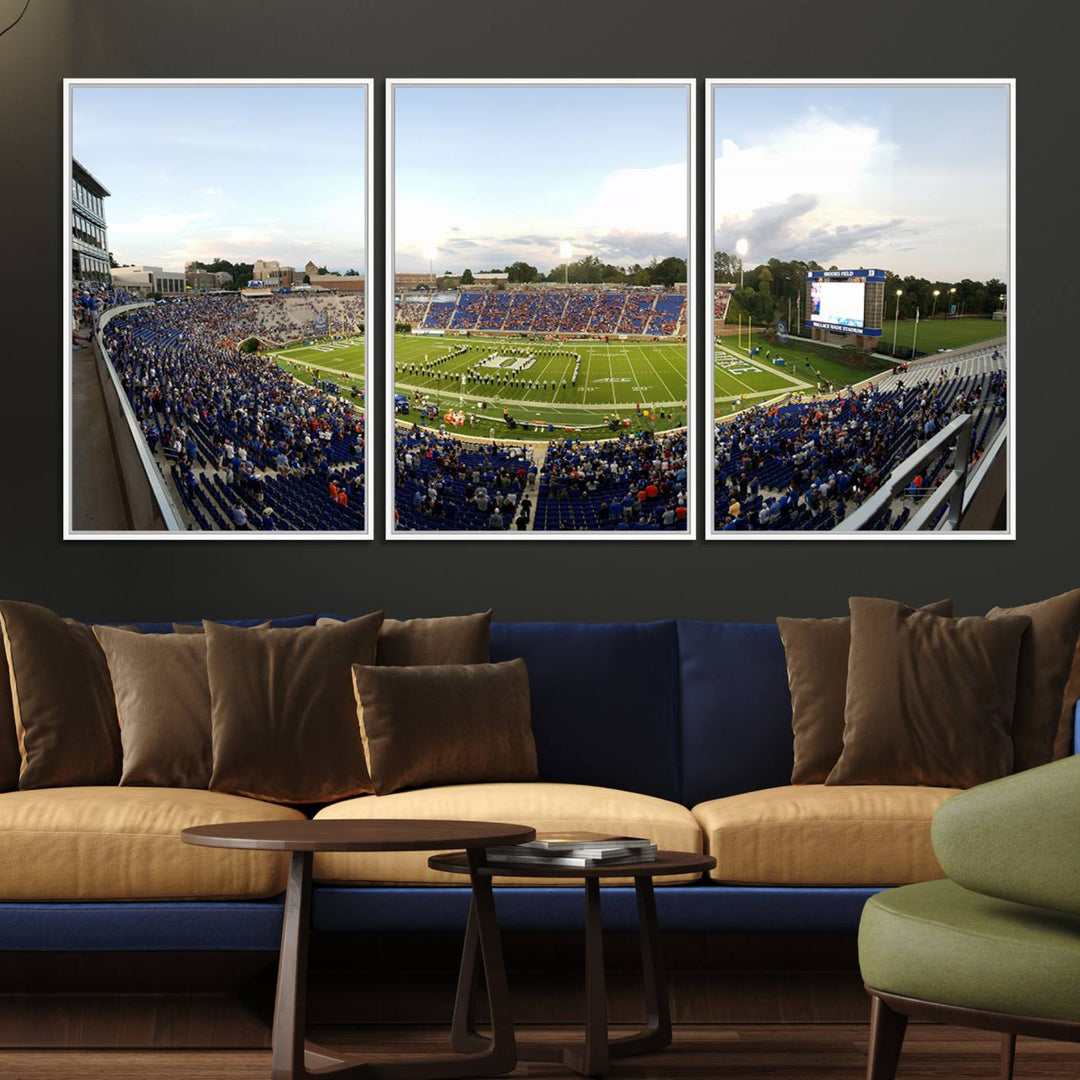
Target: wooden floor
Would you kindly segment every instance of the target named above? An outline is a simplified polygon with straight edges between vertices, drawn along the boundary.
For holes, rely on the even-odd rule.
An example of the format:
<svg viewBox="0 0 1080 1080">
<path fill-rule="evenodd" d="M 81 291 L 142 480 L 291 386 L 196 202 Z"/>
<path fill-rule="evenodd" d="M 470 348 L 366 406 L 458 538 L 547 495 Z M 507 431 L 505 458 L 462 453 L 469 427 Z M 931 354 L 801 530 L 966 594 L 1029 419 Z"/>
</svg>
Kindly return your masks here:
<svg viewBox="0 0 1080 1080">
<path fill-rule="evenodd" d="M 637 1080 L 863 1080 L 868 1028 L 850 1024 L 778 1025 L 677 1025 L 673 1047 L 661 1053 L 616 1062 L 610 1076 Z M 0 1080 L 249 1080 L 268 1080 L 269 1052 L 220 1052 L 4 1051 L 0 1053 Z M 998 1035 L 918 1023 L 909 1028 L 897 1080 L 995 1080 L 998 1075 Z M 325 1028 L 314 1033 L 324 1046 L 359 1053 L 372 1059 L 392 1060 L 395 1055 L 414 1056 L 446 1049 L 446 1028 L 391 1027 Z M 1080 1076 L 1080 1046 L 1023 1038 L 1018 1043 L 1016 1080 L 1055 1080 Z M 576 1074 L 550 1064 L 521 1064 L 512 1076 L 518 1078 L 570 1078 Z M 574 1037 L 575 1028 L 529 1027 L 527 1037 L 562 1042 Z"/>
</svg>

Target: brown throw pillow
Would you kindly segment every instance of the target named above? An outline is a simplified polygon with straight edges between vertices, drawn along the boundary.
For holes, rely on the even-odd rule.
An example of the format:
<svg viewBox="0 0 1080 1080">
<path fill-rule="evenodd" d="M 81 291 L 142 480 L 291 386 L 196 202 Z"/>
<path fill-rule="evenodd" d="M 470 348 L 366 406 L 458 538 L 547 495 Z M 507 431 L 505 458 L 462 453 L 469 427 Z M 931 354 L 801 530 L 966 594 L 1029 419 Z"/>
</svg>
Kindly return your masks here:
<svg viewBox="0 0 1080 1080">
<path fill-rule="evenodd" d="M 537 776 L 537 756 L 532 732 L 528 673 L 524 659 L 516 659 L 505 663 L 400 667 L 353 667 L 353 683 L 365 757 L 376 796 L 406 788 L 497 781 L 534 780 Z"/>
<path fill-rule="evenodd" d="M 99 625 L 93 630 L 105 653 L 111 675 L 119 721 L 124 765 L 119 784 L 206 789 L 211 777 L 211 703 L 206 661 L 206 636 L 182 634 L 140 634 Z"/>
<path fill-rule="evenodd" d="M 1024 636 L 1020 652 L 1016 701 L 1012 732 L 1014 751 L 1014 771 L 1019 772 L 1048 763 L 1054 759 L 1055 742 L 1066 687 L 1080 635 L 1080 588 L 1047 600 L 1013 608 L 994 607 L 986 617 L 993 619 L 1005 616 L 1022 615 L 1030 617 L 1032 623 Z"/>
<path fill-rule="evenodd" d="M 203 635 L 205 631 L 203 623 L 198 624 L 176 623 L 172 623 L 173 633 L 179 635 Z M 266 629 L 272 626 L 272 622 L 268 621 L 252 626 L 251 629 Z"/>
<path fill-rule="evenodd" d="M 10 680 L 5 650 L 0 646 L 0 792 L 17 791 L 21 764 Z"/>
<path fill-rule="evenodd" d="M 1061 713 L 1058 724 L 1054 748 L 1054 759 L 1058 760 L 1074 754 L 1075 724 L 1075 711 L 1077 703 L 1080 699 L 1080 640 L 1078 642 L 1070 674 L 1066 685 Z"/>
<path fill-rule="evenodd" d="M 490 627 L 493 611 L 469 615 L 405 620 L 385 619 L 378 640 L 376 664 L 380 666 L 414 666 L 488 663 L 490 656 Z M 329 617 L 320 617 L 315 624 L 320 627 L 336 624 L 340 621 Z"/>
<path fill-rule="evenodd" d="M 1027 616 L 944 618 L 888 600 L 852 597 L 849 604 L 852 617 L 843 752 L 826 782 L 832 784 L 916 785 L 966 788 L 1008 774 L 1012 767 L 1011 729 L 1016 693 L 1016 677 L 1022 638 L 1031 621 Z"/>
<path fill-rule="evenodd" d="M 213 768 L 210 789 L 285 803 L 327 802 L 371 791 L 357 719 L 351 673 L 353 664 L 373 665 L 382 611 L 330 627 L 247 629 L 205 623 L 212 724 Z"/>
<path fill-rule="evenodd" d="M 110 677 L 105 657 L 90 627 L 28 602 L 0 601 L 0 617 L 11 685 L 11 692 L 20 756 L 19 789 L 67 786 L 117 784 L 121 770 L 121 742 Z"/>
<path fill-rule="evenodd" d="M 792 702 L 792 724 L 794 739 L 794 763 L 791 780 L 792 784 L 823 784 L 842 753 L 849 648 L 851 640 L 851 618 L 846 616 L 820 619 L 779 617 L 777 621 L 784 647 Z M 953 600 L 942 600 L 920 609 L 944 617 L 952 617 Z"/>
</svg>

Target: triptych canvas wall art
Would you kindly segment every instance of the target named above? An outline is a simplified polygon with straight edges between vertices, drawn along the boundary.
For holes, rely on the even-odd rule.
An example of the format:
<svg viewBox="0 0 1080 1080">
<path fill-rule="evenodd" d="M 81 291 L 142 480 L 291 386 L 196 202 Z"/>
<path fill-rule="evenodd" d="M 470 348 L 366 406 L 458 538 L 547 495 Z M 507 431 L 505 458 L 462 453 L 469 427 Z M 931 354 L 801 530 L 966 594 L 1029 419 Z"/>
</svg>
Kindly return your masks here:
<svg viewBox="0 0 1080 1080">
<path fill-rule="evenodd" d="M 64 537 L 72 539 L 563 539 L 668 540 L 1012 538 L 1015 534 L 1012 248 L 1013 87 L 1009 81 L 928 82 L 706 81 L 700 182 L 696 79 L 565 80 L 387 80 L 385 116 L 374 116 L 372 80 L 244 81 L 68 80 L 65 87 L 65 432 Z M 375 188 L 385 194 L 385 251 L 370 249 Z M 385 146 L 386 176 L 371 175 L 376 125 Z M 375 521 L 375 486 L 383 486 L 385 521 Z M 705 220 L 697 220 L 697 188 L 704 186 Z"/>
</svg>

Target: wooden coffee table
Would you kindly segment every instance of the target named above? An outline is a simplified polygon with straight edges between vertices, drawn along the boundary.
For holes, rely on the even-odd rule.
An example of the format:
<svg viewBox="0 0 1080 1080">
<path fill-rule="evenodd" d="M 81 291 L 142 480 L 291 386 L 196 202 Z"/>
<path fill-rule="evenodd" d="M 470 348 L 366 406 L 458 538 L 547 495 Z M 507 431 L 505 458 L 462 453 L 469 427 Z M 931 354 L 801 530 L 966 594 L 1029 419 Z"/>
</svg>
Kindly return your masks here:
<svg viewBox="0 0 1080 1080">
<path fill-rule="evenodd" d="M 360 820 L 257 822 L 200 826 L 182 830 L 184 842 L 211 847 L 291 852 L 285 905 L 272 1038 L 271 1080 L 303 1080 L 328 1075 L 355 1080 L 451 1080 L 458 1078 L 498 1076 L 513 1070 L 517 1060 L 502 951 L 490 875 L 482 871 L 484 847 L 526 842 L 536 837 L 533 829 L 522 825 L 476 821 L 380 819 Z M 313 852 L 447 851 L 465 847 L 461 872 L 469 874 L 473 891 L 469 927 L 474 953 L 478 939 L 492 1022 L 492 1038 L 476 1048 L 456 1055 L 390 1063 L 364 1063 L 353 1057 L 336 1056 L 305 1042 L 308 946 Z"/>
<path fill-rule="evenodd" d="M 474 884 L 474 897 L 469 919 L 453 1018 L 452 1045 L 458 1052 L 477 1053 L 492 1042 L 478 1034 L 475 1027 L 475 1005 L 480 975 L 477 953 L 483 950 L 483 928 L 475 883 L 478 878 L 558 878 L 583 880 L 585 891 L 586 1011 L 584 1045 L 563 1047 L 518 1042 L 518 1056 L 521 1060 L 562 1062 L 581 1075 L 600 1076 L 607 1072 L 610 1059 L 655 1051 L 671 1043 L 670 1010 L 660 945 L 653 879 L 660 876 L 705 872 L 716 866 L 714 857 L 674 851 L 657 851 L 654 861 L 582 868 L 532 865 L 478 864 L 473 853 L 441 854 L 427 860 L 432 869 L 458 874 L 470 874 Z M 647 1020 L 645 1026 L 635 1034 L 609 1040 L 608 1032 L 600 893 L 601 878 L 633 878 L 636 892 Z"/>
</svg>

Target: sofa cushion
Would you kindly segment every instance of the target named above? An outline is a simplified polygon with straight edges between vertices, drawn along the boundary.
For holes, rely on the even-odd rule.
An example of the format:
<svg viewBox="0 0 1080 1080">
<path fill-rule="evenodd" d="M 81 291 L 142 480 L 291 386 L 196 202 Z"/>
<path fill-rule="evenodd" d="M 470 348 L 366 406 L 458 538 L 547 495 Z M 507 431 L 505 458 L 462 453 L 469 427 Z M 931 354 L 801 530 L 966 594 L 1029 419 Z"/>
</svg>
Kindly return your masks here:
<svg viewBox="0 0 1080 1080">
<path fill-rule="evenodd" d="M 525 663 L 520 659 L 499 664 L 467 664 L 404 666 L 353 666 L 353 683 L 366 763 L 375 795 L 390 794 L 403 789 L 465 783 L 536 780 L 537 774 L 535 746 L 530 724 L 529 680 Z"/>
<path fill-rule="evenodd" d="M 889 890 L 872 897 L 864 908 L 859 931 L 860 967 L 865 984 L 882 991 L 962 1007 L 1047 1019 L 1080 1022 L 1080 916 L 1021 905 L 967 890 L 947 879 Z"/>
<path fill-rule="evenodd" d="M 1061 709 L 1080 635 L 1080 588 L 1043 601 L 1010 608 L 995 607 L 987 615 L 992 619 L 1010 615 L 1029 616 L 1031 623 L 1022 640 L 1019 659 L 1016 698 L 1011 734 L 1014 750 L 1014 771 L 1018 772 L 1043 765 L 1053 760 Z"/>
<path fill-rule="evenodd" d="M 284 803 L 319 803 L 371 790 L 356 713 L 351 668 L 354 663 L 373 664 L 382 611 L 329 628 L 239 629 L 205 621 L 212 724 L 213 769 L 210 786 L 213 790 Z"/>
<path fill-rule="evenodd" d="M 21 762 L 19 786 L 24 789 L 86 784 L 114 784 L 120 779 L 122 758 L 119 727 L 107 661 L 90 627 L 62 617 L 43 607 L 22 602 L 0 601 L 0 625 L 7 662 Z"/>
<path fill-rule="evenodd" d="M 235 796 L 198 790 L 139 787 L 70 787 L 0 794 L 0 901 L 56 901 L 246 899 L 275 896 L 285 888 L 287 859 L 275 853 L 204 848 L 183 843 L 178 834 L 187 826 L 256 820 L 302 820 L 300 811 Z"/>
<path fill-rule="evenodd" d="M 5 651 L 0 640 L 0 792 L 17 790 L 21 765 L 12 695 Z"/>
<path fill-rule="evenodd" d="M 107 657 L 114 692 L 123 752 L 121 785 L 208 788 L 212 769 L 211 734 L 211 702 L 206 663 L 206 642 L 204 634 L 144 634 L 98 625 L 92 629 Z"/>
<path fill-rule="evenodd" d="M 793 710 L 794 764 L 791 783 L 823 783 L 842 755 L 848 664 L 851 639 L 851 617 L 829 618 L 776 618 L 784 645 Z M 945 617 L 953 617 L 953 600 L 944 600 L 926 606 L 924 610 Z"/>
<path fill-rule="evenodd" d="M 629 624 L 495 623 L 491 627 L 491 662 L 502 662 L 520 657 L 526 661 L 530 677 L 532 718 L 540 779 L 552 782 L 594 784 L 670 799 L 679 799 L 678 768 L 678 679 L 675 623 L 667 622 Z"/>
<path fill-rule="evenodd" d="M 714 880 L 733 883 L 796 886 L 866 886 L 903 884 L 942 877 L 929 840 L 932 814 L 956 790 L 930 787 L 793 785 L 751 792 L 701 803 L 692 809 L 704 832 L 705 850 L 717 859 L 717 867 L 709 874 Z"/>
<path fill-rule="evenodd" d="M 784 650 L 777 625 L 679 621 L 678 638 L 681 695 L 681 801 L 691 806 L 704 800 L 790 783 L 793 763 L 792 709 Z"/>
<path fill-rule="evenodd" d="M 1076 752 L 1075 740 L 1076 734 L 1076 713 L 1080 705 L 1080 641 L 1078 641 L 1069 677 L 1065 688 L 1063 704 L 1055 737 L 1054 758 L 1056 760 L 1069 756 Z"/>
<path fill-rule="evenodd" d="M 380 630 L 375 663 L 379 666 L 418 666 L 487 663 L 490 657 L 490 629 L 493 610 L 465 616 L 451 616 L 402 620 L 386 618 Z M 346 620 L 339 616 L 320 616 L 315 623 L 320 627 L 333 625 Z"/>
<path fill-rule="evenodd" d="M 1032 621 L 1027 615 L 947 618 L 884 599 L 853 597 L 848 601 L 852 616 L 843 752 L 825 783 L 832 785 L 882 784 L 969 787 L 1010 773 L 1013 760 L 1012 727 L 1021 642 Z"/>
<path fill-rule="evenodd" d="M 315 820 L 362 818 L 438 818 L 454 820 L 492 820 L 533 826 L 539 832 L 583 831 L 647 837 L 663 848 L 700 853 L 702 832 L 689 810 L 677 803 L 626 791 L 580 785 L 522 782 L 456 785 L 347 800 L 322 809 Z M 315 857 L 315 879 L 325 883 L 466 884 L 467 878 L 427 869 L 428 852 L 322 854 Z M 576 884 L 565 879 L 495 879 L 496 883 L 529 886 Z M 661 884 L 698 879 L 699 875 L 656 879 Z M 626 879 L 605 879 L 610 885 Z"/>
</svg>

